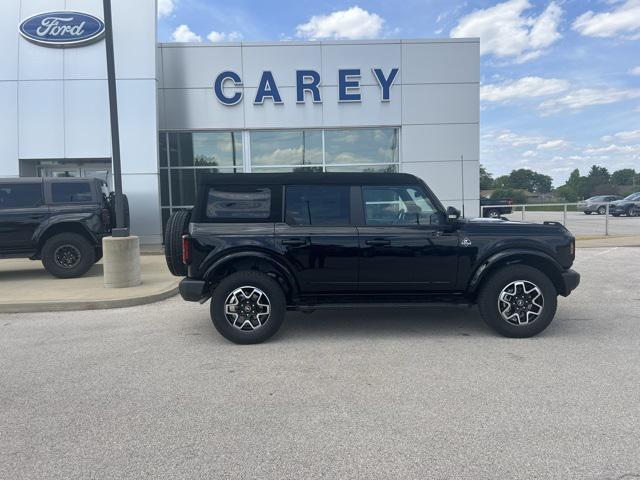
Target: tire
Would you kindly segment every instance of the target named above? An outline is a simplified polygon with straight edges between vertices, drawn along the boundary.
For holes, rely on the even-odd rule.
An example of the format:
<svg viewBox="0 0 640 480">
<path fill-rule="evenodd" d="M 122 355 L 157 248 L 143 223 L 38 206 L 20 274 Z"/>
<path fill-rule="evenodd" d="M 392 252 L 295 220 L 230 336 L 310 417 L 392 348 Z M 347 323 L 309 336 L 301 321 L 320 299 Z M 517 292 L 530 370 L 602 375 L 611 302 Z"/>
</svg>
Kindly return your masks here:
<svg viewBox="0 0 640 480">
<path fill-rule="evenodd" d="M 625 212 L 627 217 L 631 217 L 636 216 L 635 208 L 632 206 L 631 206 L 627 208 L 626 212 Z"/>
<path fill-rule="evenodd" d="M 109 205 L 111 221 L 111 228 L 117 228 L 117 217 L 115 203 L 115 193 L 112 192 L 109 197 Z M 129 204 L 127 196 L 123 194 L 123 203 L 124 223 L 124 227 L 128 229 L 130 228 L 130 211 Z"/>
<path fill-rule="evenodd" d="M 621 215 L 618 213 L 612 213 L 611 215 L 615 217 L 619 217 Z"/>
<path fill-rule="evenodd" d="M 597 209 L 597 213 L 600 215 L 602 215 L 606 214 L 606 207 L 602 206 Z"/>
<path fill-rule="evenodd" d="M 95 263 L 96 253 L 95 245 L 93 245 L 84 237 L 75 233 L 62 233 L 49 238 L 45 243 L 41 251 L 42 262 L 47 272 L 58 278 L 72 278 L 79 277 L 85 274 L 91 267 Z"/>
<path fill-rule="evenodd" d="M 94 263 L 96 263 L 100 261 L 103 257 L 103 252 L 102 248 L 97 248 L 95 251 L 95 258 Z"/>
<path fill-rule="evenodd" d="M 234 273 L 222 280 L 215 289 L 212 296 L 210 308 L 212 322 L 219 333 L 227 339 L 238 344 L 254 344 L 262 342 L 273 336 L 279 329 L 283 323 L 286 309 L 286 302 L 284 292 L 276 280 L 261 272 L 247 270 Z M 232 302 L 234 298 L 241 300 L 247 300 L 248 296 L 252 301 L 246 301 L 245 307 L 254 308 L 257 314 L 244 317 L 240 314 L 226 314 L 227 301 Z M 265 304 L 269 305 L 268 315 L 265 316 Z"/>
<path fill-rule="evenodd" d="M 489 218 L 499 218 L 500 216 L 499 210 L 491 209 L 487 212 L 486 216 Z"/>
<path fill-rule="evenodd" d="M 591 215 L 593 213 L 590 211 L 585 211 L 583 212 L 587 215 Z"/>
<path fill-rule="evenodd" d="M 555 315 L 557 307 L 557 291 L 552 281 L 540 270 L 524 265 L 515 265 L 502 268 L 493 274 L 487 279 L 482 287 L 478 297 L 478 306 L 483 320 L 493 329 L 504 336 L 514 338 L 526 338 L 534 336 L 543 331 L 551 322 Z M 501 305 L 507 317 L 518 313 L 506 303 L 499 300 L 502 292 L 507 293 L 505 299 L 513 298 L 517 302 L 517 293 L 524 293 L 532 284 L 538 291 L 533 290 L 530 297 L 542 293 L 542 303 L 539 299 L 535 302 L 542 305 L 537 316 L 535 303 L 526 311 L 526 298 L 523 303 L 524 310 L 520 312 L 519 318 L 530 319 L 529 323 L 518 324 L 517 317 L 512 317 L 510 322 L 504 318 L 499 310 Z M 525 281 L 523 285 L 516 286 L 516 290 L 511 290 L 510 286 L 519 281 Z M 515 295 L 509 295 L 509 291 L 514 291 Z"/>
<path fill-rule="evenodd" d="M 182 260 L 182 236 L 188 232 L 188 228 L 191 212 L 189 211 L 176 211 L 171 214 L 167 222 L 165 233 L 164 246 L 166 263 L 171 273 L 175 276 L 187 276 L 187 267 Z"/>
</svg>

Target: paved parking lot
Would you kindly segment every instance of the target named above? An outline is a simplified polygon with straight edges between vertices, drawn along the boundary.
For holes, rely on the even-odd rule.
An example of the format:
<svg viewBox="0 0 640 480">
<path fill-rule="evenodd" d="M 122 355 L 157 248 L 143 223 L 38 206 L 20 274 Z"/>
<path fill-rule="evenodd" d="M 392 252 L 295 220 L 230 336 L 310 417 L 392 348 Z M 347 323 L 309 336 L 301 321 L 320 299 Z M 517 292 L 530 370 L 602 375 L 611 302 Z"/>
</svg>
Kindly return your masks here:
<svg viewBox="0 0 640 480">
<path fill-rule="evenodd" d="M 605 235 L 605 216 L 595 214 L 587 215 L 581 212 L 567 212 L 567 221 L 566 226 L 575 236 L 582 236 Z M 640 217 L 628 217 L 624 216 L 618 217 L 609 216 L 609 235 L 640 235 Z M 563 222 L 563 212 L 543 212 L 525 211 L 525 221 L 536 222 L 540 223 L 545 220 Z M 512 220 L 521 221 L 523 216 L 520 210 L 505 217 Z"/>
<path fill-rule="evenodd" d="M 378 309 L 289 315 L 281 332 L 268 344 L 240 347 L 224 341 L 211 327 L 207 308 L 173 299 L 152 305 L 110 311 L 0 315 L 0 478 L 187 478 L 262 479 L 351 478 L 482 479 L 487 478 L 640 479 L 640 257 L 639 248 L 579 249 L 576 267 L 583 275 L 583 285 L 569 298 L 560 298 L 557 319 L 541 336 L 523 341 L 497 337 L 484 326 L 475 309 L 387 310 Z"/>
</svg>

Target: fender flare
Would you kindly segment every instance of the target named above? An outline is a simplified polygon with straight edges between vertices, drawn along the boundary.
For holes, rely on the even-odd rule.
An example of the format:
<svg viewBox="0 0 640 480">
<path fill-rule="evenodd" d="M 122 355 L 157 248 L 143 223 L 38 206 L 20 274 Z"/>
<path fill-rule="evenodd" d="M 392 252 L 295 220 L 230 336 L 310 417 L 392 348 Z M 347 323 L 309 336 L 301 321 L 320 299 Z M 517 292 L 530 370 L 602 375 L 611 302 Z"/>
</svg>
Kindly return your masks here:
<svg viewBox="0 0 640 480">
<path fill-rule="evenodd" d="M 538 250 L 522 248 L 512 248 L 492 254 L 483 260 L 475 269 L 469 281 L 466 292 L 475 293 L 482 281 L 494 266 L 503 263 L 509 264 L 514 263 L 524 263 L 524 257 L 533 257 L 540 261 L 540 260 L 552 268 L 554 273 L 556 273 L 558 278 L 551 278 L 557 288 L 561 288 L 561 275 L 563 268 L 558 261 L 548 254 Z"/>
<path fill-rule="evenodd" d="M 94 243 L 99 243 L 96 235 L 86 224 L 86 222 L 94 213 L 76 213 L 74 214 L 69 214 L 57 215 L 40 224 L 34 232 L 32 239 L 35 245 L 39 245 L 42 239 L 51 228 L 61 224 L 65 224 L 66 223 L 80 225 L 85 233 L 91 238 Z"/>
<path fill-rule="evenodd" d="M 204 273 L 202 278 L 206 280 L 217 270 L 231 262 L 237 260 L 250 258 L 264 260 L 275 266 L 284 276 L 286 280 L 291 286 L 296 294 L 299 290 L 298 281 L 290 268 L 282 261 L 274 256 L 264 252 L 255 250 L 249 251 L 241 251 L 227 254 L 216 260 L 212 264 L 208 266 Z"/>
</svg>

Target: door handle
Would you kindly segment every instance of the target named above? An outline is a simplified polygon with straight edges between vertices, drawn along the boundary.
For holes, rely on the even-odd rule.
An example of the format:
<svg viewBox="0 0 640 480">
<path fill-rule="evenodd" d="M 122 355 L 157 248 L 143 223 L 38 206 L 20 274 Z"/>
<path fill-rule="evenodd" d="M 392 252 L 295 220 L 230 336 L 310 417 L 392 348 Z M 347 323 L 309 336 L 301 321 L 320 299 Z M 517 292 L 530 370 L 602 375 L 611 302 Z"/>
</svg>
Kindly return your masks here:
<svg viewBox="0 0 640 480">
<path fill-rule="evenodd" d="M 378 239 L 374 239 L 372 240 L 366 240 L 365 243 L 366 245 L 375 246 L 386 246 L 391 244 L 391 240 Z"/>
<path fill-rule="evenodd" d="M 301 246 L 306 244 L 307 242 L 304 240 L 295 238 L 293 239 L 286 239 L 281 241 L 282 246 Z"/>
</svg>

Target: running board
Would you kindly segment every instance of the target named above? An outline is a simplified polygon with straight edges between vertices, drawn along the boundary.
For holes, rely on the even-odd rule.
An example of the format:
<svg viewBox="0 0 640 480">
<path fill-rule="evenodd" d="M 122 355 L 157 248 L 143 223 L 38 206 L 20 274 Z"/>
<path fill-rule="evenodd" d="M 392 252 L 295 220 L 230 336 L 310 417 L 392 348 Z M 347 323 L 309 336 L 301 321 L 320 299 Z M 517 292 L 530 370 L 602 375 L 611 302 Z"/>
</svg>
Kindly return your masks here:
<svg viewBox="0 0 640 480">
<path fill-rule="evenodd" d="M 444 307 L 469 308 L 473 307 L 473 304 L 469 302 L 437 302 L 429 302 L 383 303 L 376 302 L 362 303 L 326 303 L 310 304 L 288 305 L 286 311 L 304 311 L 323 310 L 352 308 L 422 308 L 435 307 L 440 308 Z"/>
</svg>

